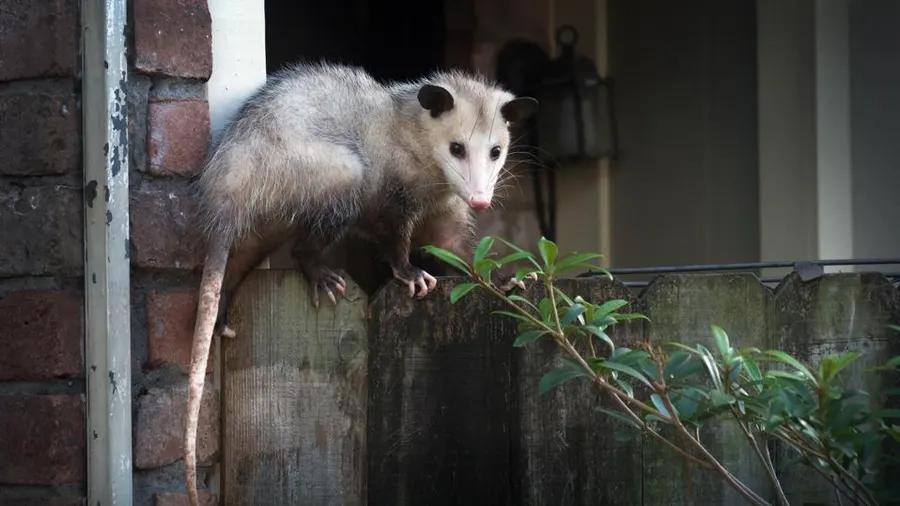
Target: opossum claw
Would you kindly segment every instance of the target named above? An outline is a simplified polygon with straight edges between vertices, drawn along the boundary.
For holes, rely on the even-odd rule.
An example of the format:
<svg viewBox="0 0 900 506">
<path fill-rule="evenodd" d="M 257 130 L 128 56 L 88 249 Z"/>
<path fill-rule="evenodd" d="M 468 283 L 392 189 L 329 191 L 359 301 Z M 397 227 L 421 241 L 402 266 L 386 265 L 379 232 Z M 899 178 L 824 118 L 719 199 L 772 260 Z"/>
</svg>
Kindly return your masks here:
<svg viewBox="0 0 900 506">
<path fill-rule="evenodd" d="M 394 268 L 394 277 L 408 286 L 410 297 L 420 299 L 432 291 L 436 286 L 437 280 L 427 272 L 410 265 L 400 269 Z M 417 288 L 419 289 L 417 295 Z"/>
<path fill-rule="evenodd" d="M 313 304 L 317 310 L 320 305 L 319 290 L 323 291 L 328 297 L 334 305 L 337 305 L 337 299 L 334 292 L 339 293 L 343 298 L 346 290 L 346 282 L 342 277 L 328 267 L 321 265 L 322 266 L 309 267 L 304 270 L 305 276 L 311 285 Z"/>
<path fill-rule="evenodd" d="M 227 325 L 222 325 L 219 335 L 226 338 L 232 339 L 236 337 L 236 332 Z"/>
</svg>

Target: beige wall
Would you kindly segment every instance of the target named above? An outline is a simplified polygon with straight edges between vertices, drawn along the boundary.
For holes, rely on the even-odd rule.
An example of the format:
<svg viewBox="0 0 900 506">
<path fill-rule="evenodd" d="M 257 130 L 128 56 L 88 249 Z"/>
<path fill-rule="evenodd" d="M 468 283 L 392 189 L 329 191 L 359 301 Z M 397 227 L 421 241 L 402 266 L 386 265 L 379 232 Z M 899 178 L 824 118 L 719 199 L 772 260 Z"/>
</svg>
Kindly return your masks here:
<svg viewBox="0 0 900 506">
<path fill-rule="evenodd" d="M 612 249 L 615 266 L 634 266 L 753 261 L 759 256 L 759 226 L 757 170 L 756 85 L 754 1 L 748 0 L 673 2 L 662 0 L 609 0 L 610 73 L 616 81 L 616 102 L 622 153 L 612 170 Z"/>
</svg>

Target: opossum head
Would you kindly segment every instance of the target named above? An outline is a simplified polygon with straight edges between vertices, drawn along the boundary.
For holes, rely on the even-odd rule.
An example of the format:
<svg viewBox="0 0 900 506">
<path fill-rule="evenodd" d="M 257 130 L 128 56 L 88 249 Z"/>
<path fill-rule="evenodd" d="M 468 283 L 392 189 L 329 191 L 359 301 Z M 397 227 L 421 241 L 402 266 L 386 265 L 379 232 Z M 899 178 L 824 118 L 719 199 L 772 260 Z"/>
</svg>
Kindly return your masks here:
<svg viewBox="0 0 900 506">
<path fill-rule="evenodd" d="M 421 106 L 425 133 L 435 162 L 440 168 L 446 181 L 455 189 L 457 194 L 474 210 L 482 210 L 490 207 L 495 188 L 507 158 L 510 142 L 509 126 L 523 121 L 536 112 L 538 103 L 534 98 L 516 97 L 508 92 L 473 79 L 453 75 L 454 79 L 449 84 L 438 81 L 422 85 L 418 92 L 418 101 Z"/>
</svg>

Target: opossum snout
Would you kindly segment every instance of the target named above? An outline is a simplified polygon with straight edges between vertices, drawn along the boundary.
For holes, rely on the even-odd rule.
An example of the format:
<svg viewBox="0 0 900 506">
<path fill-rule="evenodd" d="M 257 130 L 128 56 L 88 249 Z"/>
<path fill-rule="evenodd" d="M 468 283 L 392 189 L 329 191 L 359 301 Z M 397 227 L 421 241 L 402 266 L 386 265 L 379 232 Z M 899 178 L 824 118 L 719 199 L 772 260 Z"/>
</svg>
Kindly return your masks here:
<svg viewBox="0 0 900 506">
<path fill-rule="evenodd" d="M 467 202 L 472 209 L 477 210 L 484 210 L 489 208 L 491 204 L 491 195 L 483 192 L 476 192 L 478 193 L 471 194 L 467 200 Z"/>
</svg>

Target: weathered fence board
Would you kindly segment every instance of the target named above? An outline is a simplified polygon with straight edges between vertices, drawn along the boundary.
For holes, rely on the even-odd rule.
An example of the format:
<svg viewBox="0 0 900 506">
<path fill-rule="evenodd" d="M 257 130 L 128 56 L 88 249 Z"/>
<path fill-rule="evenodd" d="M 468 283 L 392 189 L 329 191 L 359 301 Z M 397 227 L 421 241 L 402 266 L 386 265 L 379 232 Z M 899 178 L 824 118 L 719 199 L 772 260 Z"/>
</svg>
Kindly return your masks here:
<svg viewBox="0 0 900 506">
<path fill-rule="evenodd" d="M 515 398 L 518 404 L 514 414 L 517 421 L 513 440 L 514 462 L 514 476 L 520 491 L 513 503 L 522 505 L 641 504 L 641 484 L 640 436 L 625 439 L 621 436 L 635 435 L 633 431 L 594 409 L 599 401 L 599 393 L 591 383 L 584 381 L 573 381 L 538 397 L 539 383 L 543 375 L 557 365 L 556 359 L 561 354 L 553 341 L 546 339 L 515 350 L 514 375 Z M 590 301 L 617 299 L 633 301 L 630 290 L 622 284 L 604 279 L 561 279 L 556 285 L 573 299 L 577 294 Z M 623 346 L 636 344 L 641 338 L 642 322 L 608 330 L 611 339 Z M 547 291 L 537 286 L 526 295 L 531 300 L 539 300 Z M 514 339 L 514 333 L 504 339 L 508 347 Z M 621 311 L 636 311 L 633 302 Z"/>
<path fill-rule="evenodd" d="M 897 299 L 897 291 L 884 276 L 876 273 L 832 274 L 805 283 L 795 274 L 787 277 L 776 289 L 770 325 L 774 346 L 794 356 L 815 368 L 823 356 L 857 351 L 865 354 L 850 367 L 847 387 L 864 390 L 870 393 L 870 408 L 877 409 L 883 406 L 880 392 L 898 385 L 884 386 L 878 376 L 868 374 L 865 370 L 884 363 L 889 357 L 900 354 L 900 342 L 897 333 L 888 329 L 886 325 L 900 323 L 900 303 Z M 829 483 L 814 471 L 799 465 L 787 465 L 788 451 L 781 445 L 776 445 L 776 455 L 786 496 L 792 503 L 811 502 L 830 505 L 839 504 Z M 896 480 L 896 476 L 887 476 L 886 479 Z"/>
<path fill-rule="evenodd" d="M 593 409 L 600 398 L 591 384 L 579 380 L 538 396 L 540 378 L 555 365 L 559 352 L 549 340 L 514 349 L 515 327 L 512 319 L 490 313 L 503 303 L 476 291 L 453 306 L 448 293 L 462 278 L 440 278 L 437 290 L 424 300 L 411 300 L 405 288 L 391 282 L 373 298 L 366 317 L 366 299 L 353 284 L 348 293 L 354 300 L 313 312 L 302 276 L 286 271 L 255 271 L 234 301 L 230 315 L 239 337 L 224 343 L 223 414 L 223 482 L 226 504 L 455 505 L 459 504 L 640 506 L 745 503 L 717 474 L 687 467 L 681 457 L 648 438 L 619 439 L 623 426 Z M 884 386 L 870 381 L 862 369 L 900 351 L 886 324 L 900 322 L 898 291 L 880 275 L 830 275 L 805 283 L 790 275 L 774 294 L 750 274 L 670 275 L 657 278 L 639 299 L 621 284 L 601 278 L 560 280 L 563 291 L 599 302 L 617 297 L 632 301 L 626 310 L 646 312 L 653 323 L 635 322 L 609 330 L 618 346 L 668 339 L 714 347 L 709 325 L 724 327 L 735 346 L 778 347 L 814 363 L 824 354 L 860 348 L 873 355 L 853 371 L 855 383 L 877 395 Z M 775 501 L 771 485 L 740 428 L 726 421 L 700 432 L 701 441 L 731 470 L 765 498 Z M 810 476 L 789 469 L 781 474 L 792 498 L 830 503 L 834 494 L 820 497 Z M 538 299 L 544 289 L 535 285 L 524 295 Z"/>
<path fill-rule="evenodd" d="M 312 307 L 306 283 L 300 273 L 284 270 L 257 270 L 252 272 L 233 300 L 229 317 L 238 337 L 223 341 L 222 415 L 223 441 L 223 503 L 227 505 L 365 505 L 367 333 L 365 319 L 367 300 L 358 287 L 348 281 L 347 298 L 335 307 L 325 298 L 318 312 Z"/>
<path fill-rule="evenodd" d="M 448 303 L 449 292 L 453 285 L 443 278 L 433 293 L 424 301 L 411 300 L 406 289 L 392 282 L 377 294 L 370 309 L 368 445 L 368 504 L 379 505 L 511 504 L 509 487 L 511 347 L 508 339 L 513 327 L 509 320 L 490 315 L 490 310 L 500 306 L 482 293 L 473 293 L 455 305 Z"/>
<path fill-rule="evenodd" d="M 701 274 L 697 275 L 670 275 L 657 278 L 648 287 L 641 299 L 642 310 L 651 320 L 644 339 L 654 342 L 677 341 L 691 346 L 702 344 L 713 351 L 715 346 L 710 327 L 713 323 L 725 329 L 735 347 L 753 346 L 763 349 L 770 348 L 766 323 L 771 294 L 752 274 Z M 721 478 L 686 462 L 673 451 L 646 437 L 642 453 L 644 490 L 643 504 L 647 506 L 668 505 L 730 505 L 745 504 L 745 500 Z M 725 467 L 764 498 L 773 500 L 770 480 L 738 424 L 729 419 L 707 424 L 700 432 L 700 440 Z M 662 428 L 661 433 L 674 434 L 673 430 Z"/>
</svg>

